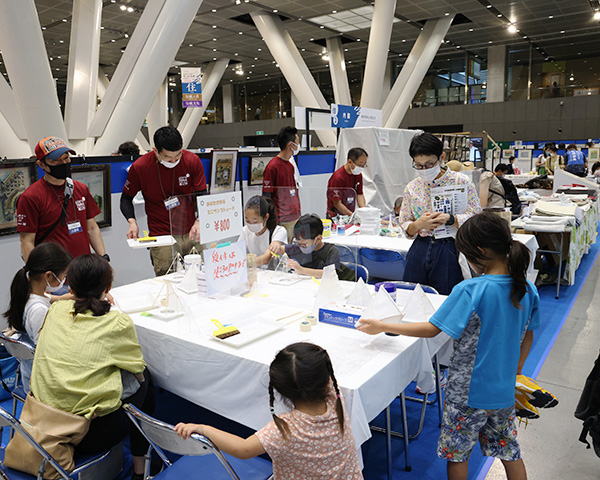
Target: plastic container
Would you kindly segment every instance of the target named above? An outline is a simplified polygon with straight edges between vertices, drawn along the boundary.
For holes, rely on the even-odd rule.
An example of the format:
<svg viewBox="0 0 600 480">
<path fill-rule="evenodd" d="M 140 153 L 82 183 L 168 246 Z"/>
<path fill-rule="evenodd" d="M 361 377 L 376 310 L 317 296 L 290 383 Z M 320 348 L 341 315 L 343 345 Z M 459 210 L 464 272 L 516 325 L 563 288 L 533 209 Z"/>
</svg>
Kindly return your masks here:
<svg viewBox="0 0 600 480">
<path fill-rule="evenodd" d="M 323 227 L 323 238 L 328 238 L 331 236 L 332 222 L 330 219 L 322 219 Z"/>
<path fill-rule="evenodd" d="M 396 301 L 396 292 L 397 288 L 394 282 L 380 282 L 376 284 L 375 285 L 375 292 L 379 291 L 380 288 L 384 288 L 388 293 L 393 300 Z"/>
<path fill-rule="evenodd" d="M 337 234 L 340 235 L 345 235 L 345 233 L 346 227 L 344 218 L 340 218 L 338 221 L 337 226 Z"/>
<path fill-rule="evenodd" d="M 190 269 L 191 268 L 195 268 L 197 272 L 201 271 L 202 269 L 202 256 L 199 254 L 189 254 L 184 256 L 184 262 L 186 271 Z"/>
</svg>

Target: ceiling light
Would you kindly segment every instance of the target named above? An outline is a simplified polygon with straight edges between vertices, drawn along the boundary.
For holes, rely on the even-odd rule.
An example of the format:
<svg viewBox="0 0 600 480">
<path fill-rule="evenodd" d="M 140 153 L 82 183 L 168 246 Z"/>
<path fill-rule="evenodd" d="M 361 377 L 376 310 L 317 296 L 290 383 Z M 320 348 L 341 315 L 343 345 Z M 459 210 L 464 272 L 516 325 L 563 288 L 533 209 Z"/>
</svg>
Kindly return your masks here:
<svg viewBox="0 0 600 480">
<path fill-rule="evenodd" d="M 123 12 L 124 11 L 128 8 L 124 5 L 121 5 L 120 8 Z"/>
<path fill-rule="evenodd" d="M 570 76 L 569 80 L 572 81 L 574 80 L 574 77 L 572 76 Z"/>
<path fill-rule="evenodd" d="M 215 25 L 213 25 L 212 28 L 215 29 L 218 27 Z"/>
<path fill-rule="evenodd" d="M 553 15 L 551 15 L 547 18 L 551 19 L 554 18 Z"/>
<path fill-rule="evenodd" d="M 593 20 L 600 20 L 600 11 L 596 11 L 593 18 L 595 19 Z"/>
<path fill-rule="evenodd" d="M 323 55 L 322 58 L 323 61 L 329 61 L 330 59 L 331 58 L 327 55 Z"/>
<path fill-rule="evenodd" d="M 241 0 L 236 0 L 236 5 L 240 5 L 241 4 Z"/>
<path fill-rule="evenodd" d="M 497 17 L 500 18 L 502 17 L 502 14 L 498 14 Z"/>
<path fill-rule="evenodd" d="M 214 13 L 215 13 L 218 11 L 215 9 L 210 10 Z"/>
<path fill-rule="evenodd" d="M 189 47 L 193 47 L 193 44 L 189 44 Z"/>
<path fill-rule="evenodd" d="M 470 27 L 469 32 L 473 32 L 474 30 L 475 29 L 471 28 Z"/>
<path fill-rule="evenodd" d="M 516 33 L 517 30 L 515 25 L 509 25 L 508 27 L 508 31 L 511 33 Z"/>
<path fill-rule="evenodd" d="M 278 13 L 278 11 L 279 10 L 275 9 L 274 8 L 273 13 Z"/>
<path fill-rule="evenodd" d="M 128 7 L 127 10 L 130 14 L 131 13 L 135 10 L 131 7 Z"/>
<path fill-rule="evenodd" d="M 488 9 L 492 8 L 492 7 L 491 3 L 489 6 L 488 4 L 486 8 L 488 8 Z"/>
<path fill-rule="evenodd" d="M 566 32 L 563 30 L 559 32 L 562 34 L 563 34 Z"/>
<path fill-rule="evenodd" d="M 335 10 L 333 10 L 332 13 L 335 14 L 338 12 Z"/>
<path fill-rule="evenodd" d="M 129 38 L 129 37 L 128 33 L 125 33 L 124 36 L 124 38 Z"/>
<path fill-rule="evenodd" d="M 445 16 L 449 16 L 451 14 L 447 12 L 446 11 Z"/>
</svg>

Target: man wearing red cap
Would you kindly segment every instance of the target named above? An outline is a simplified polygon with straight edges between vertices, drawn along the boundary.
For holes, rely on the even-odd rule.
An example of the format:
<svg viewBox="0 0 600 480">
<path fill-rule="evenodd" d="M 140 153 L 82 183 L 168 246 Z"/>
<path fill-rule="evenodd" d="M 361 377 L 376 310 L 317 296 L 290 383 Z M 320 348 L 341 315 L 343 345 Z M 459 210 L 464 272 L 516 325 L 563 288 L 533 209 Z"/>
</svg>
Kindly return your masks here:
<svg viewBox="0 0 600 480">
<path fill-rule="evenodd" d="M 61 245 L 74 256 L 91 253 L 90 243 L 94 251 L 108 260 L 100 230 L 94 218 L 101 212 L 86 185 L 71 179 L 70 153 L 75 154 L 62 139 L 55 137 L 48 137 L 39 141 L 35 149 L 37 164 L 46 174 L 25 190 L 18 200 L 17 209 L 17 230 L 20 235 L 20 240 L 22 257 L 26 262 L 31 251 L 36 245 L 45 241 L 50 241 Z"/>
</svg>

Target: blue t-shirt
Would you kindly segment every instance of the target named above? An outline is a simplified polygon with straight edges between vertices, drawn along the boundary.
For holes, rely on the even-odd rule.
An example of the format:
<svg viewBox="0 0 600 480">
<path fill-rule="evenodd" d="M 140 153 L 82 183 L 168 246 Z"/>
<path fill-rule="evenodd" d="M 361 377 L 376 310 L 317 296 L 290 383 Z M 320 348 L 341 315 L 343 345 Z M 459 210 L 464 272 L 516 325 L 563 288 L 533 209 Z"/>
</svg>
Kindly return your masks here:
<svg viewBox="0 0 600 480">
<path fill-rule="evenodd" d="M 575 150 L 571 150 L 566 152 L 567 165 L 569 166 L 576 165 L 584 165 L 585 161 L 585 157 L 583 153 L 581 151 Z"/>
<path fill-rule="evenodd" d="M 520 346 L 526 330 L 533 330 L 540 326 L 539 297 L 536 287 L 528 280 L 528 291 L 521 300 L 521 310 L 514 307 L 509 299 L 513 281 L 509 275 L 482 275 L 484 276 L 466 280 L 455 286 L 448 298 L 436 312 L 429 321 L 454 339 L 454 351 L 451 359 L 446 394 L 446 399 L 452 402 L 478 409 L 496 409 L 507 408 L 515 404 L 515 387 L 516 375 L 520 353 Z"/>
</svg>

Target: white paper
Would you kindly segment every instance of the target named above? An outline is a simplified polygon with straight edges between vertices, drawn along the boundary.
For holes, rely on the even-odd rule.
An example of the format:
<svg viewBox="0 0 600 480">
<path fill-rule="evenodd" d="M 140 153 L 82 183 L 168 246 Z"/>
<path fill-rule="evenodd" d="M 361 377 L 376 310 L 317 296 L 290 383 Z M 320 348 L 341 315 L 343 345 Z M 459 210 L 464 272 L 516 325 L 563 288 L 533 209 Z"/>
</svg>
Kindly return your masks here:
<svg viewBox="0 0 600 480">
<path fill-rule="evenodd" d="M 389 146 L 390 144 L 390 137 L 389 130 L 378 130 L 377 133 L 378 135 L 379 145 L 384 146 Z"/>
<path fill-rule="evenodd" d="M 313 307 L 313 314 L 318 315 L 319 309 L 324 306 L 331 303 L 344 303 L 345 299 L 335 268 L 334 264 L 323 267 L 323 274 Z"/>
<path fill-rule="evenodd" d="M 362 278 L 359 278 L 350 294 L 349 295 L 346 304 L 356 306 L 367 307 L 372 300 L 372 297 L 367 287 Z"/>
<path fill-rule="evenodd" d="M 400 323 L 403 317 L 403 313 L 402 312 L 386 290 L 381 287 L 372 299 L 361 317 L 362 318 L 376 319 L 390 323 Z"/>
<path fill-rule="evenodd" d="M 198 292 L 198 285 L 196 277 L 196 268 L 189 268 L 186 272 L 178 288 L 183 292 L 189 294 Z"/>
<path fill-rule="evenodd" d="M 468 205 L 468 185 L 452 185 L 454 186 L 435 187 L 431 189 L 432 212 L 441 212 L 455 215 L 466 213 Z M 456 227 L 443 225 L 434 230 L 435 238 L 441 239 L 442 238 L 455 237 L 457 231 Z"/>
<path fill-rule="evenodd" d="M 404 316 L 403 321 L 410 322 L 421 322 L 428 321 L 435 311 L 435 309 L 427 296 L 424 292 L 420 284 L 417 284 L 403 310 L 404 312 Z"/>
</svg>

